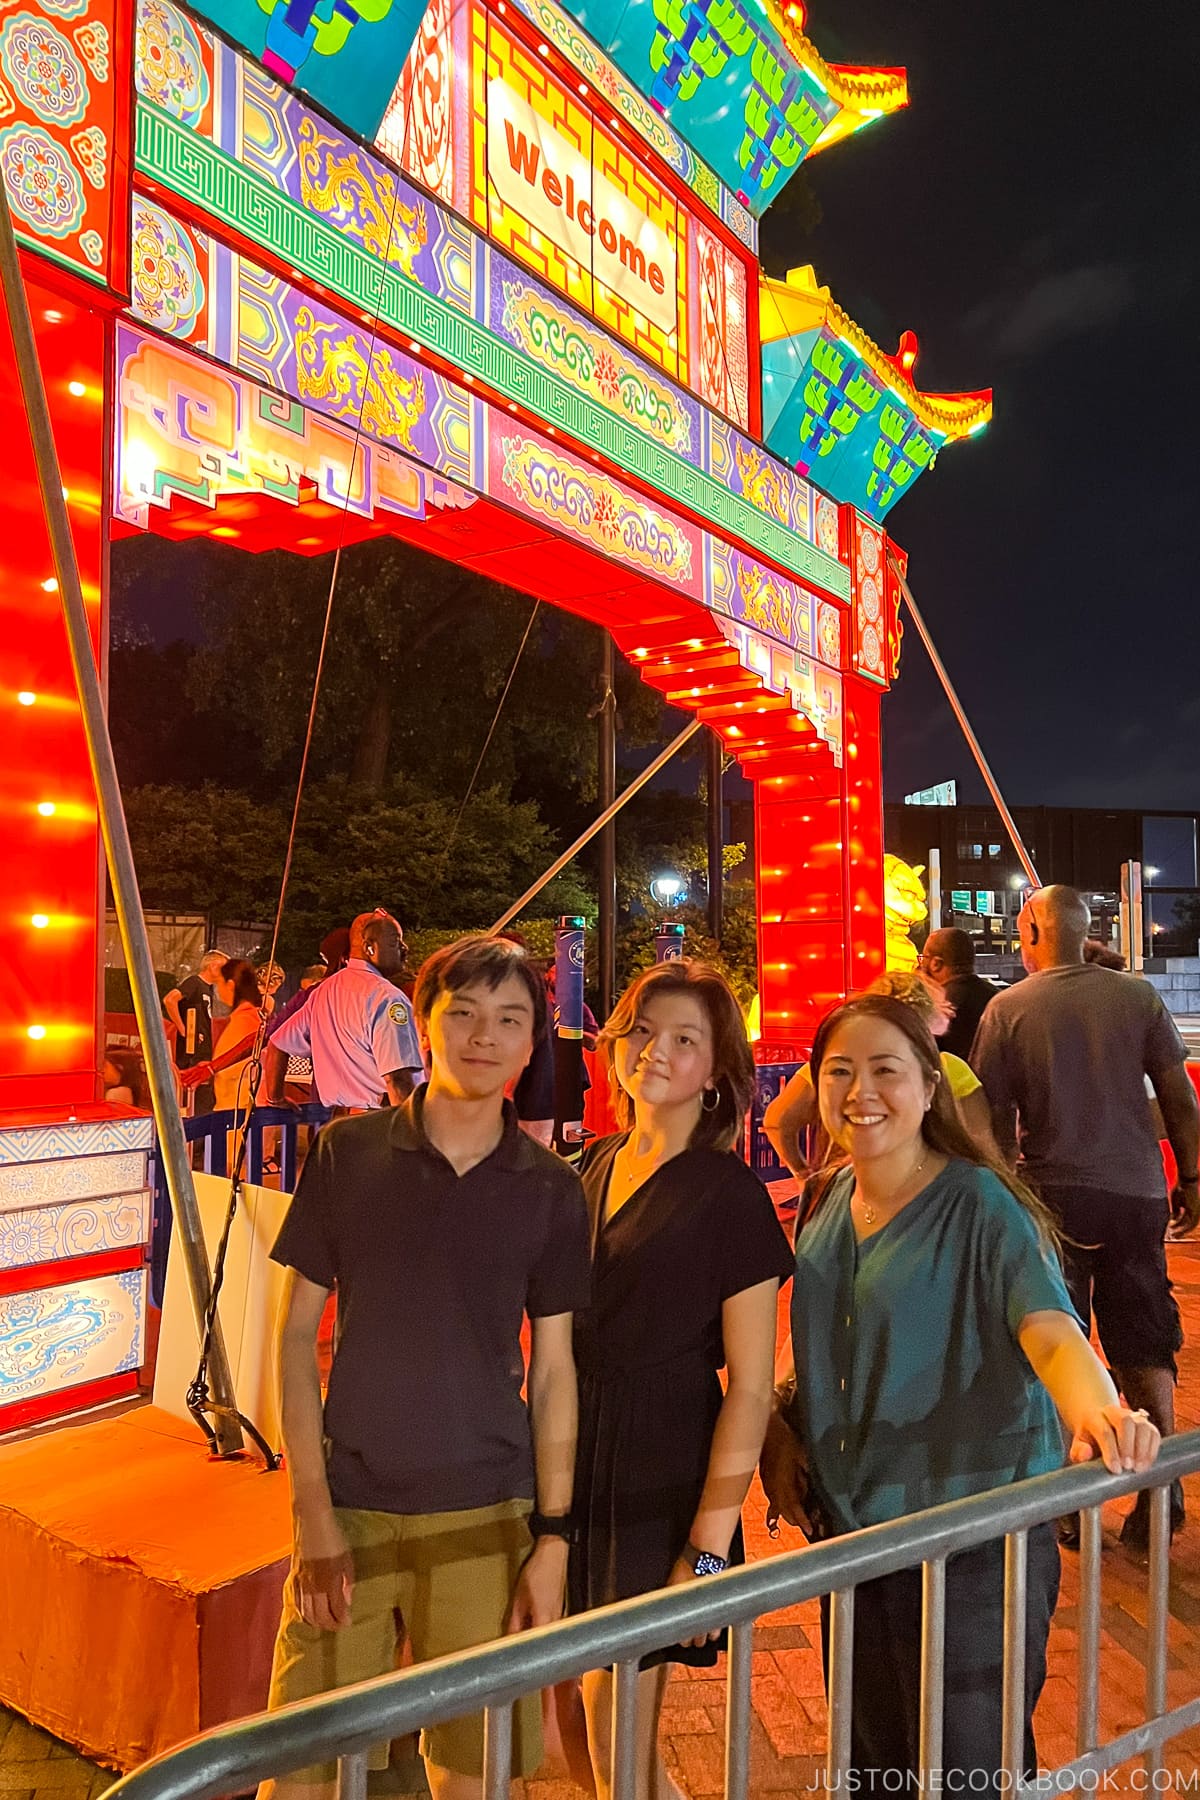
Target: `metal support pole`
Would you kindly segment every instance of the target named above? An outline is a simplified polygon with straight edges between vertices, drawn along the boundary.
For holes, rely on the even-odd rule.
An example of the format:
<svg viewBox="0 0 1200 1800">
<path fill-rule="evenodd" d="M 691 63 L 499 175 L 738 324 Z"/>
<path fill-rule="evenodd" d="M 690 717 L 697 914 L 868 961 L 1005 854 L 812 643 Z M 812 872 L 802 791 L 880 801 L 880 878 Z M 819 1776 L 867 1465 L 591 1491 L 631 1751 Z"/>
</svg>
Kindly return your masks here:
<svg viewBox="0 0 1200 1800">
<path fill-rule="evenodd" d="M 1150 1490 L 1150 1525 L 1146 1667 L 1146 1713 L 1148 1721 L 1161 1717 L 1167 1710 L 1168 1635 L 1169 1615 L 1170 1482 Z M 1163 1746 L 1158 1742 L 1147 1751 L 1144 1761 L 1152 1792 L 1161 1791 L 1155 1778 L 1164 1765 Z"/>
<path fill-rule="evenodd" d="M 945 1558 L 937 1558 L 922 1565 L 923 1606 L 922 1613 L 919 1757 L 922 1795 L 929 1795 L 940 1787 L 942 1770 L 944 1709 L 946 1570 Z"/>
<path fill-rule="evenodd" d="M 491 926 L 491 935 L 500 932 L 608 823 L 621 809 L 701 728 L 701 721 L 694 718 L 660 754 L 627 785 L 611 804 L 501 917 Z"/>
<path fill-rule="evenodd" d="M 927 889 L 930 932 L 940 929 L 942 925 L 942 887 L 941 854 L 939 846 L 932 846 L 928 853 L 926 885 Z"/>
<path fill-rule="evenodd" d="M 710 934 L 719 945 L 723 929 L 724 831 L 723 808 L 723 743 L 718 733 L 710 729 L 707 744 L 707 855 L 708 877 L 708 922 Z"/>
<path fill-rule="evenodd" d="M 889 554 L 889 564 L 908 606 L 910 614 L 991 795 L 1031 886 L 1036 889 L 1042 885 L 1032 861 L 945 667 L 936 649 L 904 575 L 895 559 Z"/>
<path fill-rule="evenodd" d="M 612 1688 L 611 1763 L 611 1789 L 613 1800 L 637 1800 L 637 1739 L 638 1661 L 634 1659 L 614 1665 Z"/>
<path fill-rule="evenodd" d="M 1101 1615 L 1101 1561 L 1102 1539 L 1100 1508 L 1093 1505 L 1079 1513 L 1080 1529 L 1076 1752 L 1081 1755 L 1093 1750 L 1099 1742 L 1099 1670 Z"/>
<path fill-rule="evenodd" d="M 729 1635 L 727 1686 L 724 1800 L 746 1800 L 749 1788 L 750 1736 L 752 1712 L 753 1621 L 747 1621 L 731 1627 Z"/>
<path fill-rule="evenodd" d="M 1120 935 L 1120 947 L 1130 973 L 1141 974 L 1144 966 L 1143 864 L 1132 861 L 1121 864 Z"/>
<path fill-rule="evenodd" d="M 1004 1632 L 1002 1718 L 1002 1762 L 1009 1792 L 1015 1795 L 1023 1778 L 1025 1750 L 1026 1627 L 1028 1535 L 1025 1530 L 1006 1535 L 1005 1544 Z"/>
<path fill-rule="evenodd" d="M 130 982 L 175 1228 L 183 1256 L 198 1337 L 202 1338 L 210 1293 L 210 1272 L 174 1084 L 97 666 L 93 651 L 51 421 L 21 270 L 18 250 L 6 197 L 0 192 L 0 272 L 51 549 L 95 789 L 99 819 Z M 234 1408 L 235 1400 L 219 1322 L 214 1325 L 209 1365 L 212 1393 L 219 1408 Z M 241 1448 L 242 1438 L 236 1420 L 219 1411 L 214 1421 L 220 1450 L 227 1454 Z"/>
<path fill-rule="evenodd" d="M 599 1013 L 602 1021 L 607 1018 L 614 1004 L 616 979 L 616 826 L 611 818 L 599 834 L 598 895 L 598 961 Z M 614 648 L 611 634 L 604 630 L 601 675 L 602 694 L 598 719 L 598 798 L 602 811 L 611 808 L 616 798 L 616 704 L 614 688 Z"/>
<path fill-rule="evenodd" d="M 368 1757 L 366 1751 L 343 1756 L 338 1759 L 335 1795 L 335 1800 L 367 1800 L 368 1786 Z"/>
<path fill-rule="evenodd" d="M 507 1800 L 510 1793 L 513 1745 L 513 1711 L 511 1705 L 493 1705 L 486 1706 L 484 1714 L 484 1739 L 483 1800 Z"/>
<path fill-rule="evenodd" d="M 848 1775 L 852 1751 L 852 1732 L 855 1589 L 849 1588 L 835 1591 L 830 1595 L 828 1665 L 828 1724 L 826 1762 L 826 1790 L 831 1795 L 843 1795 L 850 1790 Z"/>
</svg>

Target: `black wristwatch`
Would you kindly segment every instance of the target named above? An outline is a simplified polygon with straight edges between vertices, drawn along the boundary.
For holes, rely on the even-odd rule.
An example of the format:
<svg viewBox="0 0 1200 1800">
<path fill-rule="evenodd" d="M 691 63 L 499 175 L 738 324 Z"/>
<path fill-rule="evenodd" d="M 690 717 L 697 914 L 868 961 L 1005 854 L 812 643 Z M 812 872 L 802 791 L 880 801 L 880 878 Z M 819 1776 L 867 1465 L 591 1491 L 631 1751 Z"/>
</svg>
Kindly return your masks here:
<svg viewBox="0 0 1200 1800">
<path fill-rule="evenodd" d="M 527 1522 L 529 1531 L 535 1543 L 544 1537 L 559 1537 L 569 1545 L 577 1543 L 577 1532 L 572 1514 L 548 1515 L 535 1510 L 530 1513 Z"/>
<path fill-rule="evenodd" d="M 728 1559 L 707 1551 L 701 1550 L 689 1541 L 683 1547 L 682 1557 L 696 1576 L 701 1577 L 721 1573 L 728 1567 Z"/>
</svg>

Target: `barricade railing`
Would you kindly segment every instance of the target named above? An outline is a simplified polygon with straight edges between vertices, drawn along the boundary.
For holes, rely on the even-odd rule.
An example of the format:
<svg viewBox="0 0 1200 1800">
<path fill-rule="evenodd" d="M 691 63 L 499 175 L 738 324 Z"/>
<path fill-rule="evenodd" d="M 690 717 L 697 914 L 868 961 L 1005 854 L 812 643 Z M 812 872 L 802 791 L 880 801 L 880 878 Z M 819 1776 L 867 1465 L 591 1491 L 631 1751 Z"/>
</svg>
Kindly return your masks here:
<svg viewBox="0 0 1200 1800">
<path fill-rule="evenodd" d="M 244 1178 L 250 1184 L 262 1184 L 266 1162 L 279 1164 L 269 1172 L 278 1176 L 280 1191 L 291 1192 L 295 1188 L 298 1172 L 298 1136 L 302 1126 L 314 1132 L 329 1120 L 331 1110 L 314 1101 L 292 1107 L 255 1106 L 250 1119 Z M 228 1176 L 232 1133 L 238 1128 L 238 1116 L 232 1109 L 185 1117 L 182 1123 L 187 1144 L 202 1144 L 202 1171 L 220 1177 Z M 161 1306 L 164 1288 L 172 1216 L 164 1169 L 156 1146 L 152 1161 L 153 1183 L 153 1223 L 150 1258 L 152 1299 Z M 270 1150 L 264 1146 L 264 1135 L 270 1135 Z"/>
<path fill-rule="evenodd" d="M 211 1800 L 316 1763 L 338 1760 L 338 1800 L 364 1800 L 369 1749 L 416 1730 L 483 1710 L 485 1714 L 484 1800 L 502 1800 L 509 1793 L 514 1700 L 599 1668 L 613 1667 L 613 1800 L 636 1800 L 635 1721 L 638 1660 L 645 1652 L 728 1628 L 725 1800 L 746 1800 L 748 1788 L 753 1631 L 760 1616 L 822 1596 L 831 1596 L 828 1660 L 829 1726 L 825 1776 L 831 1793 L 849 1791 L 855 1587 L 918 1564 L 923 1570 L 920 1733 L 920 1792 L 941 1791 L 946 1558 L 1002 1536 L 1006 1540 L 1001 1787 L 1011 1793 L 1093 1789 L 1104 1772 L 1143 1756 L 1153 1792 L 1167 1742 L 1200 1724 L 1200 1694 L 1167 1711 L 1167 1657 L 1170 1481 L 1200 1469 L 1200 1430 L 1168 1439 L 1152 1472 L 1117 1476 L 1087 1465 L 1069 1468 L 595 1611 L 206 1732 L 128 1775 L 109 1790 L 105 1800 Z M 1035 1526 L 1074 1512 L 1082 1513 L 1075 1757 L 1023 1785 L 1027 1533 Z M 1145 1721 L 1103 1744 L 1099 1740 L 1101 1505 L 1144 1488 L 1151 1491 Z"/>
</svg>

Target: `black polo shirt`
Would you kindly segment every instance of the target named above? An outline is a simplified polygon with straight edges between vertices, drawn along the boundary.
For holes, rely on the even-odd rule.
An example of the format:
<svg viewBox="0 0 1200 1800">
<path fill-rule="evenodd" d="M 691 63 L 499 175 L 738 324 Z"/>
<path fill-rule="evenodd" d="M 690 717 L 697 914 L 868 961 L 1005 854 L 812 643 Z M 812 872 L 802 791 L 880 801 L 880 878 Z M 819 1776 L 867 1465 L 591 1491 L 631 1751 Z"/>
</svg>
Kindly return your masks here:
<svg viewBox="0 0 1200 1800">
<path fill-rule="evenodd" d="M 184 1034 L 176 1039 L 175 1049 L 177 1067 L 188 1068 L 211 1059 L 213 1052 L 211 1015 L 213 988 L 197 974 L 193 974 L 180 983 L 178 1009 L 184 1024 Z"/>
<path fill-rule="evenodd" d="M 338 1337 L 325 1408 L 328 1472 L 334 1505 L 402 1513 L 423 1513 L 475 1508 L 534 1494 L 531 1434 L 521 1391 L 525 1371 L 520 1340 L 522 1320 L 582 1310 L 590 1300 L 590 1236 L 581 1184 L 571 1168 L 520 1131 L 513 1108 L 506 1102 L 504 1135 L 495 1152 L 461 1177 L 429 1141 L 422 1126 L 422 1089 L 401 1107 L 334 1123 L 319 1133 L 271 1256 L 319 1286 L 338 1289 Z"/>
<path fill-rule="evenodd" d="M 946 998 L 955 1008 L 955 1015 L 948 1029 L 939 1040 L 939 1050 L 958 1056 L 970 1064 L 974 1041 L 983 1013 L 1001 990 L 983 978 L 972 973 L 954 976 L 943 985 Z"/>
</svg>

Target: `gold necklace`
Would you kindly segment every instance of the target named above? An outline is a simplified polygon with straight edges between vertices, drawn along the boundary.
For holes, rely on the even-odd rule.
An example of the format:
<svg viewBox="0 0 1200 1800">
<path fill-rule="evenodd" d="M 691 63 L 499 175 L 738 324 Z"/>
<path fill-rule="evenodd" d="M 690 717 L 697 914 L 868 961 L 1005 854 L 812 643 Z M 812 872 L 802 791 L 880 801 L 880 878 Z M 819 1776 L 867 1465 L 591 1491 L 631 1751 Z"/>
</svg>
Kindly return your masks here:
<svg viewBox="0 0 1200 1800">
<path fill-rule="evenodd" d="M 860 1194 L 859 1198 L 864 1222 L 869 1226 L 874 1226 L 878 1217 L 878 1210 L 867 1203 Z M 909 1177 L 895 1189 L 892 1198 L 919 1174 L 924 1167 L 928 1157 L 927 1149 L 911 1172 Z"/>
</svg>

